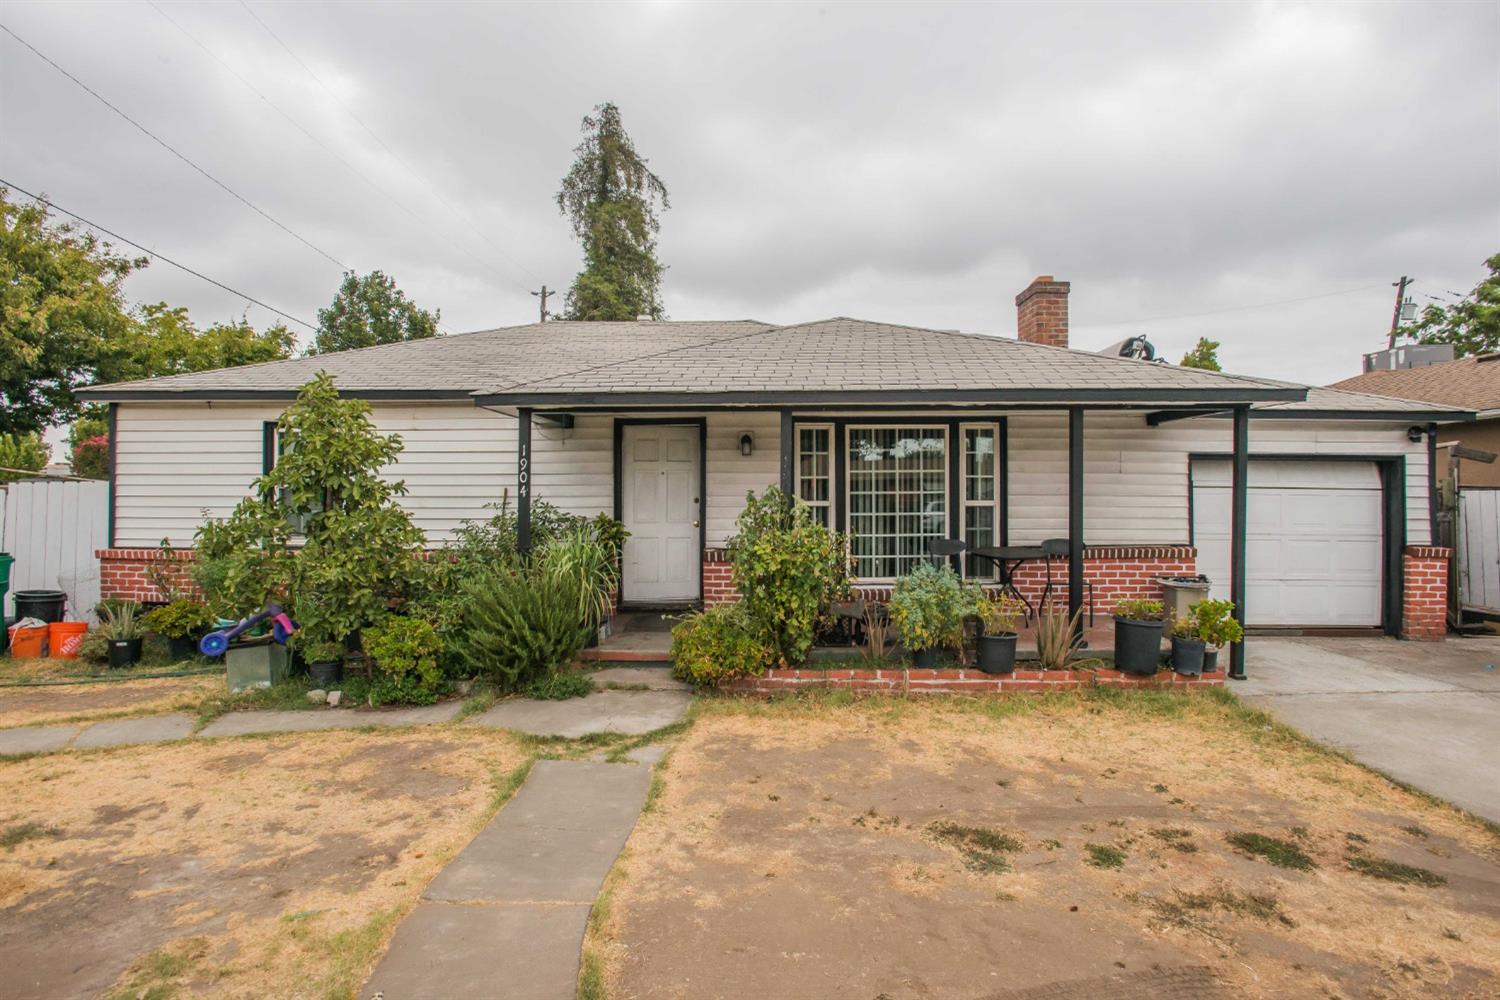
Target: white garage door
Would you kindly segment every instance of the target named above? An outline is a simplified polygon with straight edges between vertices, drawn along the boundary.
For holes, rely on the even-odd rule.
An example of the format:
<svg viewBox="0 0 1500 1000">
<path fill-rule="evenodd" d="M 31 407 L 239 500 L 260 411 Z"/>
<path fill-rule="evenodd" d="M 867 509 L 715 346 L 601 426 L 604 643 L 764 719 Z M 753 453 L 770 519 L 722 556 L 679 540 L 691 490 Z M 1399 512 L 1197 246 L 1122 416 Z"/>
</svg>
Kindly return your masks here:
<svg viewBox="0 0 1500 1000">
<path fill-rule="evenodd" d="M 1382 543 L 1381 492 L 1378 470 L 1374 462 L 1250 461 L 1249 468 L 1246 611 L 1248 623 L 1258 625 L 1375 626 L 1381 624 Z M 1228 459 L 1193 462 L 1193 516 L 1199 571 L 1210 577 L 1213 597 L 1228 599 L 1232 467 Z"/>
</svg>

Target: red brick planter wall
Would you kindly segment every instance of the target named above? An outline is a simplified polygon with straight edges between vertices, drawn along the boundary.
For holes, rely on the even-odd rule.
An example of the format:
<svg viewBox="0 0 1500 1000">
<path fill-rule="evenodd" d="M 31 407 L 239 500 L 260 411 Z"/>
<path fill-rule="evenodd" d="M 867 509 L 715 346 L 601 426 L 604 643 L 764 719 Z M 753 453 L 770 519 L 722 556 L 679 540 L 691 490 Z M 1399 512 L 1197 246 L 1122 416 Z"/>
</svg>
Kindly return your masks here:
<svg viewBox="0 0 1500 1000">
<path fill-rule="evenodd" d="M 162 565 L 166 578 L 186 593 L 197 594 L 197 589 L 189 574 L 189 564 L 194 558 L 194 550 L 174 550 L 167 559 L 160 549 L 97 549 L 95 555 L 100 560 L 101 594 L 102 598 L 121 598 L 153 603 L 166 601 L 167 597 L 148 578 L 147 568 L 153 564 Z"/>
<path fill-rule="evenodd" d="M 1450 548 L 1427 546 L 1408 546 L 1403 553 L 1403 567 L 1404 583 L 1401 632 L 1404 638 L 1436 641 L 1445 638 L 1447 627 L 1448 564 L 1452 553 Z"/>
<path fill-rule="evenodd" d="M 1189 690 L 1224 686 L 1223 670 L 1193 678 L 1162 671 L 1151 677 L 1127 675 L 1114 670 L 1039 671 L 1019 669 L 1008 675 L 992 675 L 971 669 L 927 670 L 772 670 L 760 677 L 739 679 L 722 686 L 721 691 L 736 694 L 765 696 L 815 689 L 849 690 L 861 694 L 975 694 L 994 695 L 1074 690 L 1092 687 Z"/>
<path fill-rule="evenodd" d="M 1190 546 L 1130 546 L 1126 547 L 1093 547 L 1085 549 L 1085 580 L 1092 585 L 1094 614 L 1108 616 L 1118 601 L 1131 598 L 1160 599 L 1162 594 L 1155 577 L 1196 574 L 1196 549 Z M 738 599 L 732 580 L 732 566 L 724 550 L 709 550 L 703 564 L 704 604 L 708 606 L 732 602 Z M 1045 585 L 1047 568 L 1040 560 L 1022 565 L 1014 581 L 1028 601 L 1039 602 Z M 1052 560 L 1053 596 L 1066 603 L 1068 568 L 1066 560 Z M 891 588 L 886 586 L 856 588 L 867 600 L 888 601 Z M 1085 588 L 1085 602 L 1090 592 Z"/>
</svg>

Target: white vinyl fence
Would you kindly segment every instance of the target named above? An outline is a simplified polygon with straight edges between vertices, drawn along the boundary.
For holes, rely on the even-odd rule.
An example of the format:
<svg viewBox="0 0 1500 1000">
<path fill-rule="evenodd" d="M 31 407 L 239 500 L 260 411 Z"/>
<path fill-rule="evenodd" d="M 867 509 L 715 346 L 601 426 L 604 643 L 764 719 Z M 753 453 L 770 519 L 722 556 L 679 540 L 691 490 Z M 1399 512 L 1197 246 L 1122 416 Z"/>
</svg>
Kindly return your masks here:
<svg viewBox="0 0 1500 1000">
<path fill-rule="evenodd" d="M 1500 613 L 1500 488 L 1464 488 L 1459 491 L 1459 516 L 1455 542 L 1460 607 Z"/>
<path fill-rule="evenodd" d="M 4 615 L 15 615 L 12 594 L 18 590 L 36 589 L 61 590 L 67 594 L 67 616 L 71 621 L 89 618 L 100 597 L 100 573 L 95 551 L 108 545 L 108 482 L 35 479 L 11 483 L 0 488 L 5 497 L 0 503 L 0 550 L 14 556 L 9 591 L 5 598 Z"/>
</svg>

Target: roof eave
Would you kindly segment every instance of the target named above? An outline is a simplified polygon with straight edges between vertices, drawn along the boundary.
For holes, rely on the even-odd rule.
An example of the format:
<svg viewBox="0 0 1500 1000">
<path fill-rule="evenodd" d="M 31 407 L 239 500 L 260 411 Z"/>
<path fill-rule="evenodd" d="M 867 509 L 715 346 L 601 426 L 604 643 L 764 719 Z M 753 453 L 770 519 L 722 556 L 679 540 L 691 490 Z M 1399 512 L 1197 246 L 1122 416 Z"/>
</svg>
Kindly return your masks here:
<svg viewBox="0 0 1500 1000">
<path fill-rule="evenodd" d="M 742 390 L 718 392 L 549 392 L 525 391 L 477 392 L 472 394 L 479 405 L 536 407 L 551 406 L 659 405 L 668 406 L 717 405 L 811 405 L 929 403 L 1014 403 L 1072 405 L 1095 403 L 1152 405 L 1209 403 L 1230 405 L 1266 402 L 1300 402 L 1306 399 L 1306 388 L 1253 388 L 1173 389 L 1162 388 L 977 389 L 842 390 L 834 391 Z"/>
<path fill-rule="evenodd" d="M 78 390 L 75 395 L 85 402 L 99 402 L 288 401 L 297 399 L 299 390 L 295 388 L 261 389 L 242 388 L 162 389 L 132 389 L 102 386 Z M 382 401 L 474 401 L 472 391 L 464 389 L 350 389 L 340 388 L 340 397 Z"/>
</svg>

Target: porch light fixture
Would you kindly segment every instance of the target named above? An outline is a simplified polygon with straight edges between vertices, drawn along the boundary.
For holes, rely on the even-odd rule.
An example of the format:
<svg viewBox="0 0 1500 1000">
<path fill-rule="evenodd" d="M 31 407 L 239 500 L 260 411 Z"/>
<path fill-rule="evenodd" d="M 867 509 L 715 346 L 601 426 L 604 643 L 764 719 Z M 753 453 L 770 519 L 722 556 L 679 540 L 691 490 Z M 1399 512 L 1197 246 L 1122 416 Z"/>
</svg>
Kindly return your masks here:
<svg viewBox="0 0 1500 1000">
<path fill-rule="evenodd" d="M 1408 428 L 1407 435 L 1409 441 L 1413 443 L 1418 443 L 1423 440 L 1426 432 L 1424 428 L 1415 425 Z"/>
<path fill-rule="evenodd" d="M 753 444 L 754 440 L 753 435 L 747 431 L 741 434 L 739 440 L 739 446 L 740 454 L 745 457 L 750 457 L 753 452 Z"/>
</svg>

